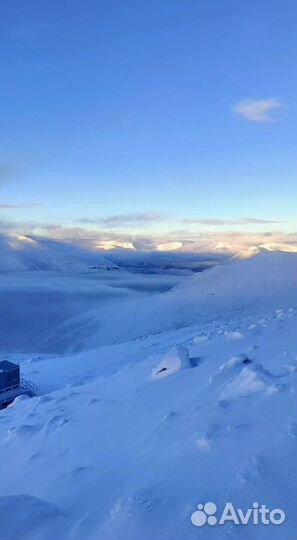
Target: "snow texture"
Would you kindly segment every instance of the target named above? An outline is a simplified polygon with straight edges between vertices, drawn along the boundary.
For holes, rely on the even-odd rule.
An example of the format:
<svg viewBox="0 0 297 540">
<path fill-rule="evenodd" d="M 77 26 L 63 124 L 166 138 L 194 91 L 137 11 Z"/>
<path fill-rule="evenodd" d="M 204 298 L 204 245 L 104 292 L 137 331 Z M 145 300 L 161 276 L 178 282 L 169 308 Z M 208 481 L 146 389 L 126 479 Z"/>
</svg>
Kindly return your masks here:
<svg viewBox="0 0 297 540">
<path fill-rule="evenodd" d="M 23 375 L 39 386 L 42 395 L 29 399 L 19 399 L 0 413 L 0 540 L 117 540 L 226 540 L 294 540 L 297 528 L 296 506 L 297 494 L 296 471 L 297 431 L 296 395 L 297 383 L 297 358 L 296 325 L 297 319 L 296 254 L 271 253 L 258 255 L 252 259 L 221 265 L 183 281 L 171 291 L 100 306 L 57 325 L 43 339 L 43 349 L 25 350 L 3 349 L 3 358 L 20 362 Z M 198 504 L 212 501 L 221 509 L 228 500 L 245 511 L 254 502 L 285 510 L 287 520 L 280 526 L 194 526 L 190 518 Z M 59 349 L 53 345 L 56 340 L 61 344 Z"/>
</svg>

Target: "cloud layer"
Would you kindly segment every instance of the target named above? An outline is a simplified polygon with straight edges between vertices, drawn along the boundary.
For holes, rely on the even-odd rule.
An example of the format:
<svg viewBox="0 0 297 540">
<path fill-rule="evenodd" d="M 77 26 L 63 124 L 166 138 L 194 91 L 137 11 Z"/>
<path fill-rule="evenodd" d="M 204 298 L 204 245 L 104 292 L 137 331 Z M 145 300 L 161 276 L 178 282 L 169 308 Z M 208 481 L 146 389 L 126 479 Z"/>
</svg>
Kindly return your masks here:
<svg viewBox="0 0 297 540">
<path fill-rule="evenodd" d="M 238 103 L 234 106 L 234 112 L 240 115 L 247 120 L 258 123 L 270 122 L 274 120 L 271 114 L 274 110 L 278 109 L 284 106 L 284 104 L 281 100 L 273 98 L 262 100 L 250 100 L 242 101 Z"/>
<path fill-rule="evenodd" d="M 37 235 L 58 240 L 62 240 L 85 247 L 91 247 L 99 250 L 118 249 L 124 249 L 132 251 L 177 251 L 203 253 L 237 253 L 253 246 L 282 244 L 297 249 L 297 234 L 280 231 L 254 232 L 245 232 L 238 230 L 197 230 L 182 228 L 165 232 L 156 231 L 152 233 L 142 233 L 138 230 L 122 231 L 113 229 L 97 228 L 87 229 L 82 226 L 69 226 L 57 225 L 50 223 L 42 225 L 36 222 L 17 223 L 4 221 L 0 224 L 0 228 L 8 234 L 31 235 Z"/>
<path fill-rule="evenodd" d="M 2 203 L 0 203 L 0 209 L 19 209 L 32 208 L 41 206 L 41 204 L 37 203 L 27 203 L 21 204 L 23 203 L 18 204 Z"/>
<path fill-rule="evenodd" d="M 264 219 L 258 218 L 248 218 L 250 217 L 244 218 L 229 219 L 209 218 L 204 218 L 184 219 L 183 222 L 185 224 L 197 224 L 215 226 L 235 225 L 254 224 L 278 224 L 282 223 L 281 221 Z"/>
<path fill-rule="evenodd" d="M 140 226 L 152 223 L 160 222 L 168 220 L 168 216 L 159 213 L 149 212 L 142 212 L 140 213 L 133 213 L 119 214 L 111 216 L 104 217 L 92 218 L 83 217 L 76 220 L 78 223 L 85 224 L 91 224 L 98 225 L 105 228 L 128 227 Z"/>
</svg>

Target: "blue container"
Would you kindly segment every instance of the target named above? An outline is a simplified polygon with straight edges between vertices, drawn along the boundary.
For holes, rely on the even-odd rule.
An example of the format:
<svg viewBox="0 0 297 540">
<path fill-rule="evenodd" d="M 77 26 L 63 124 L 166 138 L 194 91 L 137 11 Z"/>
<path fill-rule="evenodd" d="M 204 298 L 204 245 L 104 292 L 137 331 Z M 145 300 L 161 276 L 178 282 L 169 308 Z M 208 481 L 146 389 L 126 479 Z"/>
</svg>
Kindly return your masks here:
<svg viewBox="0 0 297 540">
<path fill-rule="evenodd" d="M 0 361 L 0 391 L 9 388 L 16 388 L 20 386 L 20 366 L 9 361 L 3 360 L 5 361 Z"/>
</svg>

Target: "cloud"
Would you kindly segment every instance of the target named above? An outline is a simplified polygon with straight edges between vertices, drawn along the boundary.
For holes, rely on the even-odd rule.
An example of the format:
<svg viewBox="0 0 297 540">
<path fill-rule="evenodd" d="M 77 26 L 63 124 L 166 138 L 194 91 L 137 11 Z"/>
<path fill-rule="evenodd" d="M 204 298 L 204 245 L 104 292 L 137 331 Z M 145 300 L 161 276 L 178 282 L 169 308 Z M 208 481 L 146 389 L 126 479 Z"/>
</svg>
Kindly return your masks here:
<svg viewBox="0 0 297 540">
<path fill-rule="evenodd" d="M 10 234 L 25 235 L 49 238 L 66 242 L 85 248 L 102 251 L 106 249 L 124 249 L 131 253 L 155 251 L 160 253 L 164 250 L 195 253 L 197 256 L 202 253 L 210 253 L 214 255 L 227 254 L 232 255 L 254 246 L 283 244 L 290 245 L 294 251 L 297 247 L 297 233 L 286 233 L 280 230 L 252 231 L 216 229 L 216 228 L 194 230 L 192 226 L 164 231 L 157 228 L 153 231 L 140 234 L 139 230 L 122 230 L 99 228 L 88 228 L 81 226 L 72 226 L 64 224 L 43 223 L 31 221 L 15 222 L 2 219 L 0 223 L 0 231 Z M 258 219 L 256 218 L 243 218 L 247 219 Z"/>
<path fill-rule="evenodd" d="M 234 112 L 240 115 L 246 119 L 252 122 L 260 123 L 274 121 L 270 113 L 276 109 L 278 109 L 284 106 L 284 104 L 281 100 L 273 98 L 262 100 L 250 100 L 242 101 L 238 103 L 234 106 Z"/>
<path fill-rule="evenodd" d="M 157 244 L 154 248 L 158 251 L 175 251 L 179 250 L 183 247 L 183 243 L 180 241 L 173 241 L 169 242 L 168 242 Z"/>
<path fill-rule="evenodd" d="M 82 218 L 75 220 L 79 223 L 83 224 L 87 224 L 100 225 L 101 227 L 108 228 L 124 227 L 145 225 L 151 223 L 161 222 L 166 220 L 169 217 L 163 214 L 149 212 L 145 212 L 143 213 L 134 213 L 120 214 L 106 217 L 90 218 Z"/>
<path fill-rule="evenodd" d="M 76 220 L 76 222 L 85 225 L 97 225 L 105 229 L 111 229 L 131 227 L 138 227 L 156 223 L 167 222 L 171 220 L 172 216 L 169 215 L 151 212 L 147 212 L 143 213 L 134 213 L 120 214 L 106 217 L 90 218 L 81 218 Z M 201 218 L 196 218 L 179 220 L 175 218 L 175 222 L 179 222 L 184 225 L 197 224 L 215 226 L 233 225 L 254 224 L 277 224 L 282 223 L 282 221 L 266 219 L 246 217 L 230 219 L 212 218 Z"/>
<path fill-rule="evenodd" d="M 134 244 L 131 242 L 113 239 L 108 239 L 110 240 L 99 240 L 96 245 L 96 248 L 101 249 L 107 251 L 115 249 L 127 249 L 134 250 L 135 248 Z"/>
<path fill-rule="evenodd" d="M 32 208 L 41 206 L 41 204 L 39 203 L 27 203 L 21 204 L 23 203 L 18 204 L 2 203 L 0 203 L 0 209 L 17 209 Z"/>
<path fill-rule="evenodd" d="M 185 224 L 197 224 L 215 226 L 235 225 L 252 224 L 279 224 L 283 221 L 272 220 L 257 218 L 252 218 L 246 217 L 248 218 L 225 219 L 215 218 L 202 218 L 184 219 L 182 222 Z"/>
</svg>

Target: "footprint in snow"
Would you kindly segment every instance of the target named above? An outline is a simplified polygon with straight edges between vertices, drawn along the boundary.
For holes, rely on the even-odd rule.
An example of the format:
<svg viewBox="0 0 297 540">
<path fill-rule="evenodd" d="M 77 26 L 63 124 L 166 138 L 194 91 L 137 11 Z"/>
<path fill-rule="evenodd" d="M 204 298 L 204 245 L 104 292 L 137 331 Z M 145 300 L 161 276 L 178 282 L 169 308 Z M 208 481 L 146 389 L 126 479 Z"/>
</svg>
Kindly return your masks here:
<svg viewBox="0 0 297 540">
<path fill-rule="evenodd" d="M 196 440 L 196 444 L 199 449 L 205 450 L 209 450 L 214 442 L 218 440 L 226 437 L 233 436 L 237 433 L 241 433 L 243 431 L 248 429 L 248 423 L 240 423 L 233 425 L 229 424 L 225 425 L 221 424 L 211 424 L 207 427 L 206 432 L 197 439 Z"/>
<path fill-rule="evenodd" d="M 297 439 L 297 420 L 292 420 L 288 425 L 286 431 L 287 434 L 290 439 Z"/>
<path fill-rule="evenodd" d="M 196 444 L 199 449 L 203 451 L 209 451 L 211 447 L 210 441 L 205 436 L 204 438 L 203 436 L 196 439 Z"/>
<path fill-rule="evenodd" d="M 88 401 L 87 406 L 87 407 L 95 405 L 101 402 L 103 400 L 96 398 L 92 398 Z"/>
<path fill-rule="evenodd" d="M 177 412 L 173 410 L 170 411 L 164 415 L 163 420 L 164 421 L 168 421 L 169 419 L 169 421 L 173 419 L 177 416 Z"/>
<path fill-rule="evenodd" d="M 142 514 L 153 511 L 154 509 L 159 507 L 158 500 L 155 498 L 151 497 L 150 493 L 146 490 L 138 490 L 133 493 L 126 498 L 122 498 L 115 503 L 111 510 L 111 514 L 112 518 L 117 518 L 122 515 L 125 516 L 132 517 L 133 515 Z"/>
<path fill-rule="evenodd" d="M 259 346 L 255 344 L 252 344 L 247 350 L 248 352 L 252 352 L 260 348 L 259 347 Z"/>
<path fill-rule="evenodd" d="M 207 342 L 209 340 L 209 336 L 207 335 L 200 335 L 195 337 L 194 337 L 192 341 L 195 344 L 201 344 Z"/>
<path fill-rule="evenodd" d="M 225 334 L 226 338 L 231 341 L 235 341 L 240 340 L 244 338 L 244 335 L 239 331 L 226 331 Z"/>
<path fill-rule="evenodd" d="M 255 457 L 250 458 L 245 467 L 243 472 L 238 476 L 240 483 L 253 483 L 258 480 L 260 480 L 263 476 L 267 476 L 268 472 L 267 465 L 265 461 L 262 457 L 257 457 L 253 456 Z"/>
</svg>

